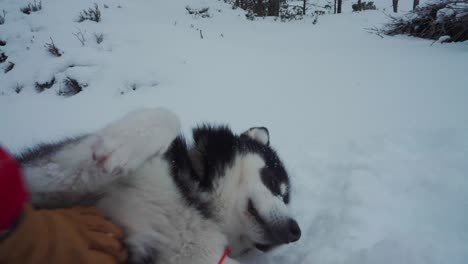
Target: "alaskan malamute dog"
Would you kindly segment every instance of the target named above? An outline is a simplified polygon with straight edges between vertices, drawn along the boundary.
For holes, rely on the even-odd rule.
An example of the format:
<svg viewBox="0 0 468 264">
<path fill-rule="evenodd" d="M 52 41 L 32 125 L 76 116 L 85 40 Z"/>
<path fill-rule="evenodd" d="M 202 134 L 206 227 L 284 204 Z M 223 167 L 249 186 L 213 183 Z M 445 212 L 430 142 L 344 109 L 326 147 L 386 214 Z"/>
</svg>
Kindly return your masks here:
<svg viewBox="0 0 468 264">
<path fill-rule="evenodd" d="M 130 262 L 168 264 L 217 264 L 228 248 L 230 253 L 223 263 L 228 264 L 238 263 L 235 258 L 246 251 L 255 248 L 265 251 L 276 246 L 297 241 L 301 235 L 299 225 L 289 213 L 287 205 L 290 199 L 290 184 L 288 174 L 276 152 L 269 145 L 269 131 L 262 127 L 252 128 L 237 136 L 226 126 L 201 125 L 193 130 L 193 144 L 188 145 L 180 133 L 180 122 L 175 114 L 163 108 L 136 110 L 95 133 L 52 144 L 39 145 L 18 156 L 32 194 L 32 203 L 39 207 L 53 207 L 77 204 L 94 203 L 116 223 L 123 227 L 126 233 L 125 241 L 131 252 Z"/>
</svg>

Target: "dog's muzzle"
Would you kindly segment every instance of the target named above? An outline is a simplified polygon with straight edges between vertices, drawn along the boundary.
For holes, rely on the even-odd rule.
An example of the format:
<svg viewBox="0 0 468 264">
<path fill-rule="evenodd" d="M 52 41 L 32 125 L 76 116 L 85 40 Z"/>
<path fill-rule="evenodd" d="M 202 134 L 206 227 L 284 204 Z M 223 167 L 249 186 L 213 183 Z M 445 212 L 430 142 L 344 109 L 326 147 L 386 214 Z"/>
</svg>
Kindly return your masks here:
<svg viewBox="0 0 468 264">
<path fill-rule="evenodd" d="M 248 211 L 256 220 L 260 224 L 264 230 L 268 238 L 266 239 L 268 242 L 264 244 L 255 244 L 256 248 L 262 251 L 267 251 L 277 246 L 290 243 L 295 242 L 299 240 L 301 236 L 301 230 L 296 220 L 290 218 L 280 222 L 274 223 L 269 222 L 264 220 L 260 215 L 252 202 L 249 198 L 248 205 Z"/>
<path fill-rule="evenodd" d="M 298 241 L 300 239 L 301 235 L 301 230 L 297 222 L 293 219 L 289 219 L 286 223 L 279 226 L 273 226 L 271 231 L 273 236 L 275 237 L 277 241 L 283 244 L 286 244 Z"/>
<path fill-rule="evenodd" d="M 285 224 L 280 225 L 272 226 L 268 228 L 270 238 L 270 243 L 266 244 L 256 244 L 255 247 L 261 251 L 266 252 L 278 246 L 295 242 L 299 240 L 301 236 L 301 230 L 297 222 L 293 219 L 289 219 Z"/>
</svg>

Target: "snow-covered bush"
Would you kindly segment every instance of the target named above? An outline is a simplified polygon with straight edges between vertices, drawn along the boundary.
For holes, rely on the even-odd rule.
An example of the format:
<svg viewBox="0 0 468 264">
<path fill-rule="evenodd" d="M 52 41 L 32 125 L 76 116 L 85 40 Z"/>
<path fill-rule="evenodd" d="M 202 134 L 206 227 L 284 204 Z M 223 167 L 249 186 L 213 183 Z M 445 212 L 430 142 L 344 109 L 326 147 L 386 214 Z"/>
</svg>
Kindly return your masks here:
<svg viewBox="0 0 468 264">
<path fill-rule="evenodd" d="M 255 20 L 256 16 L 256 15 L 253 11 L 249 10 L 248 10 L 245 16 L 246 16 L 247 19 L 252 21 Z"/>
<path fill-rule="evenodd" d="M 419 7 L 402 18 L 397 18 L 393 17 L 391 23 L 384 29 L 384 33 L 388 35 L 406 34 L 418 37 L 437 40 L 444 38 L 443 42 L 456 42 L 468 40 L 468 0 L 446 0 L 430 3 Z"/>
<path fill-rule="evenodd" d="M 368 10 L 376 10 L 376 7 L 373 1 L 366 2 L 364 1 L 365 2 L 360 2 L 353 4 L 352 3 L 352 8 L 354 12 Z"/>
<path fill-rule="evenodd" d="M 288 2 L 284 2 L 282 3 L 280 11 L 279 16 L 282 22 L 283 21 L 299 20 L 303 19 L 303 8 L 299 6 L 295 5 L 290 5 L 286 3 Z"/>
<path fill-rule="evenodd" d="M 48 52 L 52 55 L 56 57 L 58 57 L 62 56 L 62 52 L 59 49 L 54 43 L 52 39 L 50 37 L 51 43 L 46 43 L 44 46 Z"/>
<path fill-rule="evenodd" d="M 7 73 L 13 69 L 15 65 L 16 64 L 10 61 L 4 69 L 4 73 L 6 74 Z"/>
<path fill-rule="evenodd" d="M 104 38 L 104 34 L 100 33 L 101 34 L 94 33 L 95 40 L 97 44 L 99 44 L 103 42 Z"/>
<path fill-rule="evenodd" d="M 24 87 L 24 85 L 19 83 L 16 83 L 16 84 L 13 90 L 14 90 L 15 93 L 19 94 L 22 90 Z"/>
<path fill-rule="evenodd" d="M 0 40 L 0 46 L 5 46 L 6 45 L 6 41 L 5 41 L 1 39 Z"/>
<path fill-rule="evenodd" d="M 56 93 L 60 96 L 64 96 L 67 97 L 72 96 L 77 94 L 83 90 L 84 89 L 82 88 L 87 86 L 87 84 L 81 84 L 75 79 L 68 77 L 67 78 L 63 80 L 63 87 Z"/>
<path fill-rule="evenodd" d="M 42 82 L 44 83 L 35 82 L 35 87 L 37 92 L 40 93 L 46 90 L 51 88 L 54 84 L 55 84 L 56 80 L 54 76 L 50 81 Z"/>
<path fill-rule="evenodd" d="M 31 3 L 28 3 L 28 5 L 24 7 L 20 8 L 20 11 L 28 15 L 32 13 L 32 12 L 36 12 L 42 9 L 42 3 L 40 0 L 37 4 L 36 0 L 33 1 L 35 2 Z"/>
<path fill-rule="evenodd" d="M 101 13 L 97 4 L 96 5 L 95 3 L 94 8 L 88 8 L 88 10 L 82 10 L 79 15 L 77 23 L 78 22 L 82 22 L 86 20 L 88 20 L 96 22 L 100 22 L 101 18 Z"/>
<path fill-rule="evenodd" d="M 3 51 L 1 54 L 0 52 L 0 63 L 2 63 L 6 61 L 8 57 Z"/>
<path fill-rule="evenodd" d="M 209 7 L 205 7 L 197 9 L 189 6 L 184 7 L 186 8 L 187 12 L 195 18 L 199 17 L 203 18 L 207 18 L 211 17 L 211 16 L 208 11 L 209 11 Z"/>
</svg>

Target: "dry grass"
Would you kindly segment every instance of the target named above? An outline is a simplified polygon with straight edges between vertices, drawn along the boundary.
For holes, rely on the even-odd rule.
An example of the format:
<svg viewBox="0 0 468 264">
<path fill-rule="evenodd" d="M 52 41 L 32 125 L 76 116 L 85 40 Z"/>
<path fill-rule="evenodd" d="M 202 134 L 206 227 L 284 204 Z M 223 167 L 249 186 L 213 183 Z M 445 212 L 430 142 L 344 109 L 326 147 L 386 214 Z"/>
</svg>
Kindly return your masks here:
<svg viewBox="0 0 468 264">
<path fill-rule="evenodd" d="M 56 57 L 58 57 L 62 56 L 62 52 L 59 49 L 54 43 L 52 39 L 53 38 L 49 38 L 51 39 L 51 43 L 46 43 L 44 46 L 50 54 Z"/>
</svg>

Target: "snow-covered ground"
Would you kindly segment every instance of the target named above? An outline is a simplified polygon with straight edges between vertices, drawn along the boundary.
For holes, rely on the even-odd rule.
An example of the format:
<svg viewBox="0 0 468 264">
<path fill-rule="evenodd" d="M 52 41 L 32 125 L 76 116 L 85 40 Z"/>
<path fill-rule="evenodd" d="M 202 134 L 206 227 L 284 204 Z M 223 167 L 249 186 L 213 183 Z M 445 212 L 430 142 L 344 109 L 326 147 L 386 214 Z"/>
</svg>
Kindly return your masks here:
<svg viewBox="0 0 468 264">
<path fill-rule="evenodd" d="M 287 23 L 270 20 L 247 21 L 241 10 L 234 10 L 219 0 L 171 0 L 97 1 L 102 13 L 102 22 L 75 22 L 81 10 L 93 6 L 93 0 L 43 0 L 41 11 L 26 15 L 18 10 L 28 2 L 21 0 L 0 0 L 0 10 L 6 9 L 6 23 L 0 26 L 0 39 L 8 43 L 0 48 L 16 66 L 9 73 L 3 73 L 7 62 L 0 64 L 0 144 L 17 151 L 30 144 L 95 130 L 132 109 L 145 106 L 166 106 L 178 113 L 186 131 L 197 122 L 208 121 L 229 123 L 239 133 L 250 126 L 263 125 L 270 129 L 272 141 L 289 168 L 294 187 L 293 207 L 303 230 L 303 237 L 298 243 L 283 247 L 269 254 L 247 257 L 246 263 L 389 264 L 468 264 L 468 43 L 444 44 L 403 36 L 382 38 L 365 30 L 383 24 L 387 19 L 381 10 L 358 13 L 350 13 L 351 1 L 344 1 L 345 14 L 320 16 L 316 25 L 309 19 Z M 88 84 L 81 93 L 67 98 L 56 95 L 67 76 Z M 186 4 L 196 7 L 210 6 L 211 18 L 194 18 L 185 11 Z M 43 48 L 51 39 L 65 53 L 60 57 L 53 57 Z M 34 83 L 49 81 L 55 76 L 57 83 L 39 95 L 34 88 Z M 84 47 L 73 34 L 81 30 L 86 39 Z M 376 1 L 377 8 L 390 7 L 391 1 Z M 104 42 L 96 44 L 93 33 L 104 35 Z M 17 84 L 24 87 L 18 95 L 13 91 Z M 403 9 L 412 6 L 409 0 L 400 4 Z"/>
</svg>

